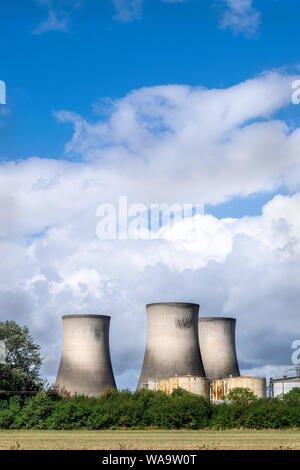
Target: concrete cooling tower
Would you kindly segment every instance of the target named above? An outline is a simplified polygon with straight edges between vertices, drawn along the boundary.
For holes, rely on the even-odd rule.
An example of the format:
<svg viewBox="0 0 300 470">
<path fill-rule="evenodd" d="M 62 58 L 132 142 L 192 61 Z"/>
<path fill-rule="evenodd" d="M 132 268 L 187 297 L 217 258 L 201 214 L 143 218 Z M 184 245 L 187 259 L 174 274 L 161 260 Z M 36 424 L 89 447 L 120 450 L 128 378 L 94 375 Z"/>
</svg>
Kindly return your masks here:
<svg viewBox="0 0 300 470">
<path fill-rule="evenodd" d="M 167 379 L 171 377 L 190 375 L 204 377 L 204 372 L 199 348 L 198 337 L 198 317 L 199 305 L 188 303 L 155 303 L 146 305 L 148 326 L 147 337 L 147 342 L 143 365 L 138 385 L 138 389 L 149 381 L 157 379 Z"/>
<path fill-rule="evenodd" d="M 112 367 L 109 346 L 109 333 L 110 317 L 103 315 L 66 315 L 62 317 L 63 321 L 63 342 L 62 355 L 56 381 L 56 385 L 62 386 L 73 395 L 75 393 L 90 396 L 98 396 L 105 391 L 106 387 L 116 388 Z"/>
<path fill-rule="evenodd" d="M 236 377 L 240 376 L 239 366 L 237 360 L 235 341 L 235 332 L 236 320 L 233 318 L 217 317 L 199 317 L 199 340 L 200 350 L 206 377 L 212 380 L 221 379 L 229 377 Z"/>
</svg>

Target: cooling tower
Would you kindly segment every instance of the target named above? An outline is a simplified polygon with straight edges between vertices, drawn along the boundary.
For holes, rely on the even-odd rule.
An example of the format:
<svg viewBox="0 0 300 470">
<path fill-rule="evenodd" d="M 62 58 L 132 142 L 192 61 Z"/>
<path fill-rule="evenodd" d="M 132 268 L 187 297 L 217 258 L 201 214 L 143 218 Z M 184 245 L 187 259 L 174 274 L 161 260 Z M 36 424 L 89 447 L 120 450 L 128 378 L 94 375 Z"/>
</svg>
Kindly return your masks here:
<svg viewBox="0 0 300 470">
<path fill-rule="evenodd" d="M 62 317 L 63 321 L 63 343 L 62 354 L 56 384 L 64 387 L 72 394 L 76 393 L 91 396 L 99 396 L 108 387 L 115 388 L 116 386 L 112 369 L 109 346 L 109 333 L 110 317 L 103 315 L 66 315 Z"/>
<path fill-rule="evenodd" d="M 217 317 L 199 317 L 199 342 L 201 355 L 205 372 L 205 376 L 212 380 L 227 378 L 231 376 L 236 377 L 240 376 L 239 366 L 238 366 L 235 343 L 235 332 L 236 320 L 233 318 Z"/>
<path fill-rule="evenodd" d="M 139 389 L 150 380 L 157 379 L 167 379 L 171 377 L 188 375 L 204 377 L 204 372 L 199 348 L 198 337 L 198 317 L 199 305 L 187 303 L 155 303 L 146 305 L 148 326 L 147 335 L 147 342 L 143 365 L 138 385 Z"/>
</svg>

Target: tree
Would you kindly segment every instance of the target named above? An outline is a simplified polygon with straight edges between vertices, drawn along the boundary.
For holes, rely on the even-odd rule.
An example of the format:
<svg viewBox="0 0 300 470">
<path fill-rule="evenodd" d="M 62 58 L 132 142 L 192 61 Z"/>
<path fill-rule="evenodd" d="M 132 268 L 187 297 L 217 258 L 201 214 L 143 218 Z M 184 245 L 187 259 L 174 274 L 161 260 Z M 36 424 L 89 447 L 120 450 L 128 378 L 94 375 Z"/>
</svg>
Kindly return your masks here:
<svg viewBox="0 0 300 470">
<path fill-rule="evenodd" d="M 6 352 L 6 364 L 0 364 L 0 389 L 10 391 L 23 391 L 21 390 L 36 391 L 41 390 L 43 386 L 43 382 L 39 375 L 42 359 L 40 355 L 40 346 L 36 344 L 30 334 L 27 326 L 22 327 L 14 321 L 5 321 L 0 323 L 0 340 L 4 341 Z"/>
<path fill-rule="evenodd" d="M 284 395 L 283 394 L 283 399 L 288 402 L 300 402 L 300 388 L 296 387 L 292 389 L 289 392 Z"/>
<path fill-rule="evenodd" d="M 226 399 L 227 400 L 235 403 L 246 404 L 252 402 L 257 399 L 254 393 L 248 388 L 247 388 L 238 387 L 233 389 L 227 394 Z"/>
</svg>

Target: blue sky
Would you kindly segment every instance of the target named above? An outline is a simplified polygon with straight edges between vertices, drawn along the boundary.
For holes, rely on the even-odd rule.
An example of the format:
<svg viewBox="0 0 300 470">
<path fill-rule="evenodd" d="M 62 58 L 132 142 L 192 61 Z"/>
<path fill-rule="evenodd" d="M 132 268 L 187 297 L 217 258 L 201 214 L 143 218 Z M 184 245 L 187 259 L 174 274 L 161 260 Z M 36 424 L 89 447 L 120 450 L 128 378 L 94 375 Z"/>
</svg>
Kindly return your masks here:
<svg viewBox="0 0 300 470">
<path fill-rule="evenodd" d="M 204 315 L 235 315 L 240 326 L 238 344 L 242 370 L 252 373 L 274 375 L 289 363 L 290 343 L 298 337 L 300 230 L 298 222 L 300 173 L 300 108 L 291 102 L 292 82 L 299 77 L 299 2 L 294 0 L 57 0 L 13 0 L 2 5 L 0 19 L 0 78 L 7 84 L 7 106 L 0 105 L 0 252 L 3 262 L 0 268 L 0 299 L 3 319 L 9 317 L 28 324 L 41 343 L 47 359 L 44 374 L 51 379 L 55 378 L 60 340 L 50 329 L 59 330 L 61 313 L 108 313 L 112 315 L 112 354 L 119 385 L 133 386 L 138 376 L 144 346 L 145 332 L 144 304 L 152 301 L 177 300 L 201 302 Z M 138 241 L 104 243 L 96 239 L 96 208 L 102 202 L 115 203 L 120 195 L 127 195 L 131 202 L 148 204 L 165 202 L 204 203 L 206 212 L 195 238 L 187 226 L 178 226 L 155 245 Z M 251 344 L 256 341 L 258 324 L 263 340 L 254 354 Z M 174 242 L 172 236 L 187 232 L 187 241 Z M 128 330 L 130 321 L 137 323 L 135 332 Z M 137 330 L 141 333 L 139 341 L 135 341 Z"/>
<path fill-rule="evenodd" d="M 74 7 L 75 2 L 61 1 L 55 2 L 28 0 L 24 1 L 16 0 L 2 6 L 0 22 L 0 35 L 1 79 L 7 82 L 8 106 L 11 114 L 6 117 L 4 126 L 0 127 L 0 160 L 27 158 L 33 156 L 63 159 L 64 145 L 73 133 L 70 125 L 59 125 L 53 115 L 53 111 L 67 109 L 94 119 L 93 104 L 104 98 L 112 99 L 121 98 L 133 89 L 164 84 L 185 84 L 210 88 L 225 88 L 240 82 L 265 70 L 282 67 L 294 70 L 299 62 L 298 25 L 299 1 L 289 0 L 289 9 L 283 0 L 260 0 L 252 3 L 260 17 L 253 31 L 247 27 L 237 32 L 233 27 L 221 28 L 221 21 L 229 7 L 225 1 L 193 0 L 174 2 L 164 2 L 160 0 L 145 0 L 138 13 L 123 17 L 112 0 L 84 0 Z M 244 208 L 240 209 L 239 205 L 227 204 L 218 209 L 207 206 L 207 211 L 216 215 L 242 216 L 244 212 L 251 216 L 258 213 L 266 198 L 259 195 L 245 202 Z M 39 32 L 39 28 L 47 18 L 50 4 L 57 15 L 57 23 Z M 298 110 L 290 106 L 287 115 L 289 119 L 299 119 Z M 60 18 L 66 19 L 66 24 L 59 25 Z"/>
<path fill-rule="evenodd" d="M 228 87 L 266 70 L 279 67 L 294 67 L 299 63 L 298 18 L 300 6 L 296 0 L 288 0 L 288 10 L 285 2 L 278 0 L 261 0 L 253 3 L 261 14 L 261 23 L 257 28 L 257 33 L 249 37 L 246 31 L 235 34 L 229 26 L 226 30 L 217 27 L 226 5 L 221 2 L 206 0 L 189 0 L 177 3 L 165 3 L 159 0 L 145 0 L 140 18 L 133 18 L 125 22 L 117 19 L 112 0 L 86 0 L 76 10 L 67 3 L 65 7 L 69 20 L 66 32 L 53 30 L 39 34 L 32 34 L 47 16 L 47 8 L 34 0 L 14 1 L 1 5 L 0 34 L 1 79 L 6 81 L 8 89 L 8 103 L 11 113 L 5 126 L 0 129 L 1 148 L 0 159 L 15 158 L 25 158 L 35 154 L 44 157 L 61 158 L 65 141 L 71 136 L 71 129 L 67 126 L 58 126 L 52 114 L 53 110 L 68 109 L 87 116 L 92 114 L 92 104 L 103 97 L 116 98 L 124 96 L 131 90 L 137 88 L 171 83 L 209 87 Z"/>
</svg>

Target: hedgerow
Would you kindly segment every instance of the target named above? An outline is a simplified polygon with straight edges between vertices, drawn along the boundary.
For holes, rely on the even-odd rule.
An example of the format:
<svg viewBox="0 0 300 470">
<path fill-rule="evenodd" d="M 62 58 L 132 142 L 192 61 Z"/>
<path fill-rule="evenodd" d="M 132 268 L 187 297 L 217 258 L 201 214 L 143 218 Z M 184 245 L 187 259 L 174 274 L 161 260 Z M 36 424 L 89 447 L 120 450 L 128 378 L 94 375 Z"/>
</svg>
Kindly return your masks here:
<svg viewBox="0 0 300 470">
<path fill-rule="evenodd" d="M 169 395 L 162 392 L 156 392 L 143 389 L 136 392 L 109 390 L 98 398 L 93 398 L 82 396 L 67 396 L 61 397 L 54 393 L 41 392 L 31 398 L 25 400 L 18 397 L 0 400 L 0 429 L 47 429 L 54 430 L 93 429 L 144 428 L 151 427 L 167 429 L 201 429 L 205 428 L 220 429 L 246 428 L 251 429 L 269 429 L 300 428 L 300 403 L 299 396 L 295 395 L 281 399 L 256 399 L 252 401 L 243 402 L 239 401 L 217 405 L 211 403 L 200 396 L 178 389 Z"/>
</svg>

